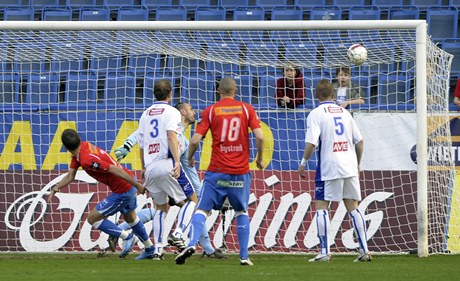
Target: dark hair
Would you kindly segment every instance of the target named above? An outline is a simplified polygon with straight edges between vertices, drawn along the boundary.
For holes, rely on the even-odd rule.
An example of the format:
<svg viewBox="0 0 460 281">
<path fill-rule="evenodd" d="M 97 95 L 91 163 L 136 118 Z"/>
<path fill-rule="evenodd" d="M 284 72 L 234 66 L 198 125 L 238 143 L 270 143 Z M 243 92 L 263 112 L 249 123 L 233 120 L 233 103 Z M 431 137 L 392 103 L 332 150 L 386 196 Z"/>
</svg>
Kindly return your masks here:
<svg viewBox="0 0 460 281">
<path fill-rule="evenodd" d="M 351 72 L 350 69 L 350 67 L 346 66 L 340 66 L 342 67 L 337 67 L 336 70 L 336 76 L 342 71 L 343 73 L 347 73 L 349 76 Z"/>
<path fill-rule="evenodd" d="M 333 87 L 329 80 L 325 79 L 323 79 L 319 81 L 316 86 L 316 96 L 325 99 L 333 97 L 334 91 Z"/>
<path fill-rule="evenodd" d="M 180 102 L 176 104 L 175 107 L 176 109 L 180 111 L 180 110 L 184 108 L 185 104 L 184 102 Z"/>
<path fill-rule="evenodd" d="M 294 69 L 295 71 L 295 77 L 297 78 L 299 76 L 300 72 L 300 68 L 296 65 L 293 63 L 288 63 L 288 64 L 284 66 L 283 71 L 286 69 Z"/>
<path fill-rule="evenodd" d="M 65 129 L 62 134 L 61 136 L 61 140 L 64 146 L 67 150 L 72 151 L 76 149 L 80 146 L 81 140 L 78 134 L 75 130 L 71 129 Z"/>
<path fill-rule="evenodd" d="M 154 95 L 156 100 L 159 101 L 165 101 L 168 97 L 172 90 L 172 86 L 170 81 L 166 79 L 163 79 L 156 81 L 154 85 Z"/>
</svg>

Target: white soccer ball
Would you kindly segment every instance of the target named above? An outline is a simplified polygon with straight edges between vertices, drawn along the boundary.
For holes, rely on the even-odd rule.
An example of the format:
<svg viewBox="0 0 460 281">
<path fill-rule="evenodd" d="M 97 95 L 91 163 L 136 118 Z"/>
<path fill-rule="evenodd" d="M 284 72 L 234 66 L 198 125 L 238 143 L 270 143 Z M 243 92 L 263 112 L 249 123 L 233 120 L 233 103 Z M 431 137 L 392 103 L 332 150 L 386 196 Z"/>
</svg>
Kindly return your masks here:
<svg viewBox="0 0 460 281">
<path fill-rule="evenodd" d="M 348 48 L 347 54 L 349 61 L 353 64 L 358 65 L 358 66 L 362 64 L 367 60 L 368 54 L 367 49 L 361 44 L 354 44 Z"/>
</svg>

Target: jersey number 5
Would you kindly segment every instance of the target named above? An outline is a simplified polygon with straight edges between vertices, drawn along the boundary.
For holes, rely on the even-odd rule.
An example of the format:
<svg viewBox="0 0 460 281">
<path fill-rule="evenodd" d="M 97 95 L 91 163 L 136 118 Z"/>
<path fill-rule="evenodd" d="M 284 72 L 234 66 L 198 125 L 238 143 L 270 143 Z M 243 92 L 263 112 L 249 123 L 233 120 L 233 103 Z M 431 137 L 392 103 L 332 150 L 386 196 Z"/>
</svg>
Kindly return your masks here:
<svg viewBox="0 0 460 281">
<path fill-rule="evenodd" d="M 334 117 L 334 123 L 336 128 L 335 131 L 337 135 L 342 135 L 344 132 L 344 125 L 342 119 L 342 117 Z"/>
<path fill-rule="evenodd" d="M 225 118 L 223 120 L 221 136 L 220 140 L 221 142 L 225 142 L 226 140 L 231 141 L 235 141 L 238 139 L 240 131 L 241 123 L 241 119 L 238 117 L 233 117 L 229 119 Z"/>
</svg>

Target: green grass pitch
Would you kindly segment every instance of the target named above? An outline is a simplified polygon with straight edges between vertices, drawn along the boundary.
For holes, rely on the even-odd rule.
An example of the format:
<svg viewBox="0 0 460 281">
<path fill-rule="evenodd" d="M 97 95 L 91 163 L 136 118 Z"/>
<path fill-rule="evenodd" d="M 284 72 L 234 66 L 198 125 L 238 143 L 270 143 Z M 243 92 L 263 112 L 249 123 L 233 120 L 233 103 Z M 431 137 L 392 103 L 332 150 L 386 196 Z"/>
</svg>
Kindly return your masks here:
<svg viewBox="0 0 460 281">
<path fill-rule="evenodd" d="M 307 259 L 313 255 L 261 254 L 252 254 L 253 267 L 240 266 L 238 255 L 230 255 L 228 260 L 200 259 L 200 255 L 196 254 L 183 265 L 175 265 L 174 260 L 175 255 L 169 253 L 164 261 L 145 260 L 141 261 L 132 260 L 137 254 L 131 254 L 124 259 L 119 259 L 115 253 L 98 259 L 95 254 L 79 254 L 69 253 L 57 254 L 1 253 L 0 258 L 0 280 L 7 281 L 25 280 L 29 281 L 40 280 L 52 281 L 56 280 L 63 281 L 67 280 L 88 281 L 137 280 L 142 281 L 146 280 L 222 281 L 226 280 L 237 281 L 270 280 L 282 281 L 291 280 L 311 280 L 318 281 L 325 280 L 354 281 L 389 280 L 393 281 L 406 280 L 460 280 L 460 255 L 434 255 L 427 258 L 420 258 L 414 255 L 373 255 L 373 262 L 353 263 L 354 255 L 334 255 L 332 261 L 328 263 L 308 263 Z"/>
</svg>

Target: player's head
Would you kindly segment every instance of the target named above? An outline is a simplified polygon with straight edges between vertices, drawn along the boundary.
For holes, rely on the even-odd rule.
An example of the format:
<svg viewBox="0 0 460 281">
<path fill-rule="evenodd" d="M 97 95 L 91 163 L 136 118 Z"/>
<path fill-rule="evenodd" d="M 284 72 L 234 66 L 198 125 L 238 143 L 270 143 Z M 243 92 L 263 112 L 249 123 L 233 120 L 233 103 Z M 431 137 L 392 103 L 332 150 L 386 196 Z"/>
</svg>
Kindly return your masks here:
<svg viewBox="0 0 460 281">
<path fill-rule="evenodd" d="M 334 94 L 334 89 L 332 85 L 329 80 L 325 79 L 323 79 L 319 81 L 316 86 L 316 97 L 321 101 L 331 100 Z"/>
<path fill-rule="evenodd" d="M 61 137 L 62 142 L 65 148 L 69 151 L 73 151 L 77 149 L 80 146 L 81 140 L 78 134 L 75 130 L 71 129 L 65 129 L 62 134 Z"/>
<path fill-rule="evenodd" d="M 233 97 L 236 95 L 237 87 L 236 82 L 234 79 L 227 77 L 220 79 L 218 91 L 221 97 Z"/>
<path fill-rule="evenodd" d="M 166 79 L 160 79 L 162 80 L 157 80 L 154 85 L 154 95 L 156 100 L 159 101 L 167 101 L 167 99 L 171 96 L 172 92 L 172 86 L 170 81 Z"/>
<path fill-rule="evenodd" d="M 195 116 L 196 112 L 195 111 L 190 104 L 184 102 L 180 102 L 175 105 L 175 108 L 180 112 L 182 116 L 182 120 L 186 122 L 187 124 L 191 124 L 195 122 Z"/>
</svg>

